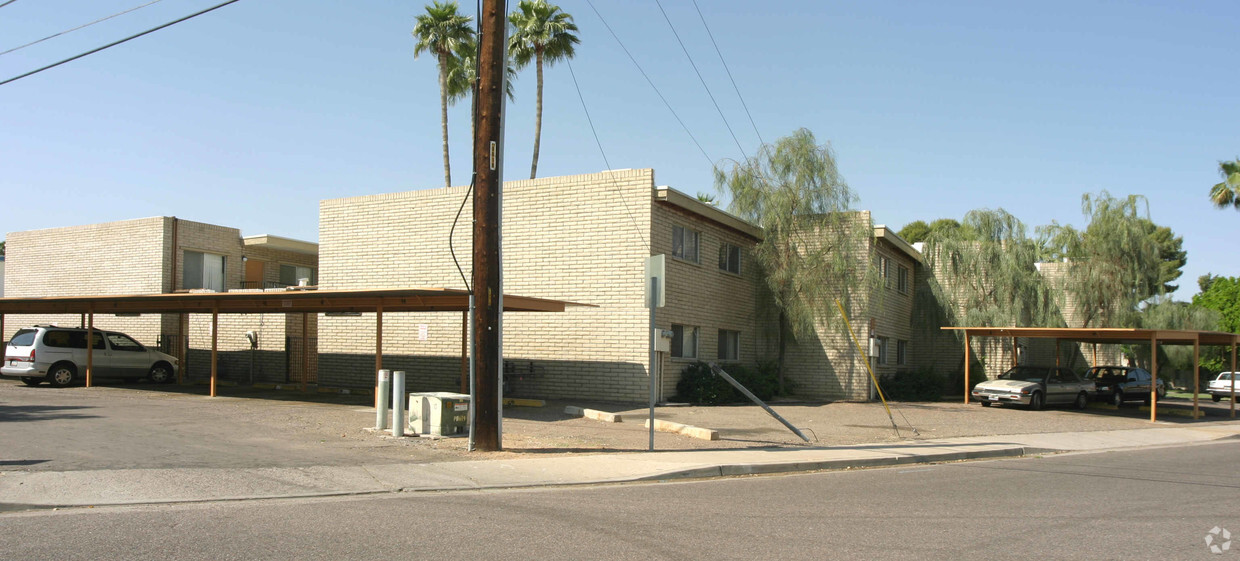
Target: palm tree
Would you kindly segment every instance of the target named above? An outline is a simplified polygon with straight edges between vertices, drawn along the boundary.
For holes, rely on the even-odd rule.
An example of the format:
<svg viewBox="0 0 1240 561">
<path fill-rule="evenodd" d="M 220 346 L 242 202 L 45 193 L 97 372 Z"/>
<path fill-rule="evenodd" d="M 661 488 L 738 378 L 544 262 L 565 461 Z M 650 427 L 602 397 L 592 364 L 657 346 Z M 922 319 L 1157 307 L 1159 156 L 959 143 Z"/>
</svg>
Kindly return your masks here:
<svg viewBox="0 0 1240 561">
<path fill-rule="evenodd" d="M 1223 181 L 1213 186 L 1210 192 L 1210 199 L 1220 209 L 1232 206 L 1240 211 L 1240 159 L 1219 162 L 1219 170 Z"/>
<path fill-rule="evenodd" d="M 458 14 L 458 4 L 454 2 L 442 3 L 437 1 L 425 8 L 427 13 L 417 16 L 415 26 L 412 33 L 417 42 L 414 53 L 415 59 L 423 52 L 433 53 L 437 57 L 439 81 L 441 96 L 441 116 L 445 185 L 451 187 L 451 179 L 448 136 L 447 111 L 450 93 L 449 72 L 458 53 L 465 44 L 474 42 L 474 30 L 469 24 L 473 18 Z"/>
<path fill-rule="evenodd" d="M 543 0 L 522 0 L 515 11 L 508 16 L 514 29 L 509 40 L 509 53 L 517 68 L 523 68 L 533 60 L 536 64 L 537 82 L 535 135 L 530 179 L 536 178 L 540 144 L 543 101 L 543 66 L 574 57 L 574 45 L 580 43 L 574 32 L 579 31 L 569 14 L 562 12 L 558 6 L 547 3 Z"/>
</svg>

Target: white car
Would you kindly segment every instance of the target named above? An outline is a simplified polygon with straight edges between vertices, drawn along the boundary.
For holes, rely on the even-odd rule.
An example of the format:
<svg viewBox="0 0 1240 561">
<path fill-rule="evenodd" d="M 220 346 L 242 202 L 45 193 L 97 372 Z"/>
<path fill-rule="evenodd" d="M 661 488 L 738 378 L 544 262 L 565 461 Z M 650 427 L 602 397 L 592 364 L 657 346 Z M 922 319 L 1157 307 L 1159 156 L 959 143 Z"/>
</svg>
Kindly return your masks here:
<svg viewBox="0 0 1240 561">
<path fill-rule="evenodd" d="M 40 325 L 18 330 L 5 347 L 3 361 L 0 365 L 0 375 L 20 378 L 26 385 L 35 386 L 46 380 L 53 387 L 70 386 L 86 373 L 86 329 Z M 175 378 L 178 362 L 174 356 L 148 349 L 130 337 L 122 333 L 95 329 L 91 359 L 93 374 L 101 377 L 124 378 L 145 378 L 157 383 L 167 383 Z"/>
<path fill-rule="evenodd" d="M 984 381 L 973 387 L 971 394 L 984 408 L 994 404 L 1023 404 L 1034 410 L 1038 410 L 1047 404 L 1072 404 L 1078 409 L 1084 409 L 1096 393 L 1095 382 L 1083 380 L 1072 371 L 1062 367 L 1018 366 L 1009 370 L 994 380 Z"/>
<path fill-rule="evenodd" d="M 1234 383 L 1235 373 L 1231 372 L 1222 372 L 1215 379 L 1210 381 L 1207 388 L 1207 392 L 1211 395 L 1214 402 L 1218 402 L 1225 398 L 1231 398 Z M 1236 387 L 1235 392 L 1240 394 L 1240 387 Z"/>
</svg>

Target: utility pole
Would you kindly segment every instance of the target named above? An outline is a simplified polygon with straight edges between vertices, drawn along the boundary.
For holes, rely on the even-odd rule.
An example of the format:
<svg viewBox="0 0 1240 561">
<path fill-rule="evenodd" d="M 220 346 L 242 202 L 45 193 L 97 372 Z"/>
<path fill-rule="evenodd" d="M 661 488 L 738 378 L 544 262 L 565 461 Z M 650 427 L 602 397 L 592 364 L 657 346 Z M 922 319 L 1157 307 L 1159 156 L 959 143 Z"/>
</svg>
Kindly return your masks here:
<svg viewBox="0 0 1240 561">
<path fill-rule="evenodd" d="M 501 231 L 504 77 L 506 50 L 506 2 L 502 0 L 484 0 L 479 16 L 478 88 L 475 93 L 477 117 L 473 147 L 473 160 L 475 169 L 473 279 L 476 353 L 475 384 L 475 428 L 474 441 L 478 451 L 497 451 L 502 449 L 501 427 L 502 317 L 502 290 Z"/>
</svg>

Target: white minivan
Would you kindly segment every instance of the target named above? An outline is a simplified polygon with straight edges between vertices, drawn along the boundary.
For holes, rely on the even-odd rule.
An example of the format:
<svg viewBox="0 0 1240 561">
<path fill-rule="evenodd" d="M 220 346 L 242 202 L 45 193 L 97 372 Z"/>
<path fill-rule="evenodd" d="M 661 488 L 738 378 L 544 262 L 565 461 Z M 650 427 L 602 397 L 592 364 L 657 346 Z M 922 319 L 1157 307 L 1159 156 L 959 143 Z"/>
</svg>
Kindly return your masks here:
<svg viewBox="0 0 1240 561">
<path fill-rule="evenodd" d="M 0 365 L 0 375 L 20 378 L 26 385 L 35 386 L 46 380 L 53 387 L 69 386 L 86 374 L 86 347 L 87 330 L 83 328 L 65 328 L 48 325 L 40 325 L 34 327 L 19 329 L 5 347 L 3 361 Z M 157 383 L 166 383 L 175 378 L 178 361 L 173 356 L 147 348 L 123 333 L 94 329 L 92 356 L 93 376 L 115 378 L 145 378 Z"/>
</svg>

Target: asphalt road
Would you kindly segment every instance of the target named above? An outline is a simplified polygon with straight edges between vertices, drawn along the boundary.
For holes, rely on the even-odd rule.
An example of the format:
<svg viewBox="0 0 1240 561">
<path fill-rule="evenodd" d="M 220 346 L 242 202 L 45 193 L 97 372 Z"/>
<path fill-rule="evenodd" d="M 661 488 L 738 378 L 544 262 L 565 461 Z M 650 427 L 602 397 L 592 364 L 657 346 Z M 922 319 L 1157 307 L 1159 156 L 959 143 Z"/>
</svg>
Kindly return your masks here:
<svg viewBox="0 0 1240 561">
<path fill-rule="evenodd" d="M 1240 473 L 1240 443 L 1232 441 L 1208 445 L 857 471 L 667 483 L 486 492 L 424 493 L 362 497 L 19 512 L 0 515 L 0 558 L 25 560 L 122 559 L 198 560 L 251 559 L 529 559 L 1035 559 L 1240 559 Z M 1218 555 L 1208 551 L 1205 536 L 1218 525 L 1217 546 L 1224 542 L 1221 529 L 1237 532 L 1235 547 Z"/>
</svg>

